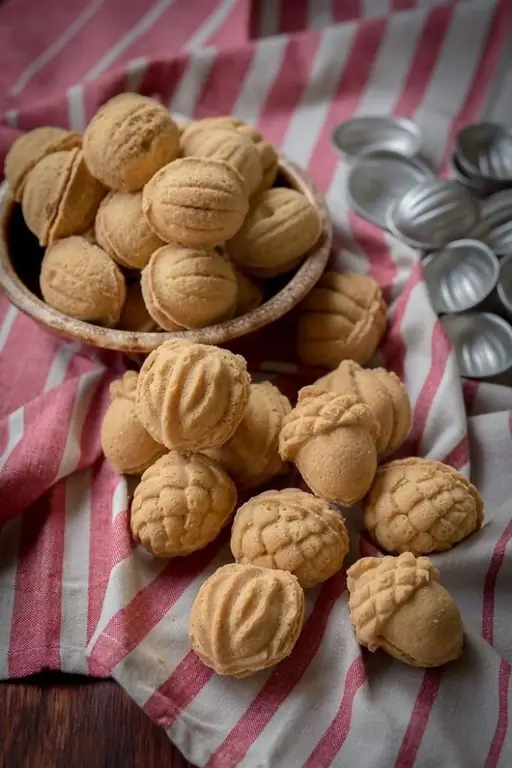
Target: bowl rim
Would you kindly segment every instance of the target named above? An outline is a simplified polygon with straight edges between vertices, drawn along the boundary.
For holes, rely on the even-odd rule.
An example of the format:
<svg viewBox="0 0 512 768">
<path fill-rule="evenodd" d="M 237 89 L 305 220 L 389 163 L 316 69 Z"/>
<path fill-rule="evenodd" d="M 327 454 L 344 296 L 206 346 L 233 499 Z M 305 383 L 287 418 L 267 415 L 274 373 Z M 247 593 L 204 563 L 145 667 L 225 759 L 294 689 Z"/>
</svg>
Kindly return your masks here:
<svg viewBox="0 0 512 768">
<path fill-rule="evenodd" d="M 7 234 L 7 224 L 16 204 L 10 194 L 6 180 L 0 184 L 0 287 L 13 305 L 41 325 L 59 334 L 89 345 L 131 354 L 147 354 L 168 339 L 185 338 L 195 342 L 216 345 L 223 344 L 255 331 L 281 318 L 302 300 L 320 278 L 327 264 L 332 244 L 332 225 L 325 200 L 308 173 L 286 157 L 279 155 L 279 172 L 289 182 L 291 187 L 301 192 L 316 207 L 321 219 L 321 232 L 319 238 L 289 282 L 277 293 L 258 307 L 245 314 L 222 323 L 204 328 L 175 332 L 135 332 L 103 327 L 67 316 L 47 304 L 28 289 L 15 272 L 10 258 Z"/>
</svg>

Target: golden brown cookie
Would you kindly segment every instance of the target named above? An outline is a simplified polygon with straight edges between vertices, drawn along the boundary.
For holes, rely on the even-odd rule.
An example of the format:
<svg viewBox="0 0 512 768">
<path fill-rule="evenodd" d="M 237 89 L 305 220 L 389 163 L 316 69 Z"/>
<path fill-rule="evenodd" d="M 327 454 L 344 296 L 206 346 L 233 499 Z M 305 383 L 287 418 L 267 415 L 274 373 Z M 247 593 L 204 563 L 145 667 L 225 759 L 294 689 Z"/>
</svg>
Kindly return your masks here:
<svg viewBox="0 0 512 768">
<path fill-rule="evenodd" d="M 270 381 L 251 385 L 250 397 L 242 419 L 233 436 L 225 444 L 206 452 L 220 462 L 240 489 L 255 488 L 283 470 L 283 462 L 279 454 L 279 437 L 283 419 L 291 409 L 289 401 Z"/>
<path fill-rule="evenodd" d="M 448 465 L 438 462 L 415 457 L 391 462 L 379 468 L 365 503 L 365 524 L 372 537 L 389 553 L 411 552 L 416 555 L 448 550 L 456 543 L 466 538 L 481 527 L 484 515 L 483 501 L 476 488 L 460 473 Z"/>
<path fill-rule="evenodd" d="M 229 519 L 236 505 L 237 495 L 234 484 L 218 463 L 201 454 L 189 454 L 171 451 L 154 463 L 143 475 L 134 493 L 131 509 L 131 529 L 134 537 L 139 540 L 146 549 L 156 556 L 169 558 L 186 555 L 203 548 L 216 538 Z"/>
<path fill-rule="evenodd" d="M 22 204 L 23 216 L 28 227 L 38 238 L 41 245 L 50 244 L 58 239 L 85 232 L 92 224 L 99 205 L 106 191 L 100 183 L 90 175 L 84 162 L 83 153 L 80 149 L 75 148 L 67 151 L 60 151 L 44 156 L 27 175 L 23 189 Z"/>
<path fill-rule="evenodd" d="M 315 243 L 320 235 L 321 225 L 318 213 L 305 196 L 294 190 L 284 188 L 270 189 L 258 196 L 241 229 L 227 244 L 228 252 L 237 266 L 248 273 L 263 277 L 271 277 L 291 269 L 298 264 Z"/>
<path fill-rule="evenodd" d="M 153 332 L 158 330 L 158 325 L 148 313 L 141 291 L 140 283 L 136 282 L 127 286 L 126 291 L 126 299 L 121 314 L 118 325 L 118 329 L 134 332 Z"/>
<path fill-rule="evenodd" d="M 349 550 L 349 537 L 343 518 L 323 500 L 295 488 L 288 488 L 281 491 L 267 491 L 252 498 L 238 509 L 233 523 L 231 539 L 231 549 L 236 562 L 289 571 L 295 575 L 303 588 L 311 588 L 326 580 L 339 571 Z"/>
<path fill-rule="evenodd" d="M 186 451 L 201 451 L 223 444 L 233 435 L 243 416 L 250 394 L 250 378 L 244 358 L 217 347 L 192 343 L 184 339 L 173 339 L 163 343 L 148 356 L 142 366 L 139 376 L 136 400 L 137 414 L 146 428 L 155 439 L 170 448 Z"/>
<path fill-rule="evenodd" d="M 141 189 L 159 169 L 176 158 L 179 152 L 179 130 L 166 109 L 153 99 L 133 93 L 123 93 L 107 101 L 95 114 L 84 133 L 83 144 L 85 159 L 91 173 L 106 186 L 119 191 L 133 192 Z"/>
<path fill-rule="evenodd" d="M 300 306 L 301 313 L 298 328 L 298 352 L 303 363 L 307 365 L 334 368 L 344 359 L 351 359 L 362 364 L 368 362 L 375 352 L 386 329 L 386 308 L 379 285 L 372 277 L 353 273 L 326 272 L 317 285 L 307 296 Z"/>
<path fill-rule="evenodd" d="M 237 284 L 237 297 L 235 315 L 237 317 L 241 316 L 260 306 L 263 300 L 263 289 L 261 284 L 257 281 L 250 278 L 238 269 L 235 269 Z"/>
<path fill-rule="evenodd" d="M 294 461 L 305 481 L 315 494 L 333 503 L 349 507 L 366 494 L 374 478 L 377 466 L 376 440 L 379 428 L 369 408 L 353 395 L 339 395 L 310 385 L 300 391 L 297 405 L 284 419 L 280 439 L 280 453 L 284 461 Z"/>
<path fill-rule="evenodd" d="M 68 316 L 110 327 L 118 324 L 126 296 L 125 279 L 118 267 L 101 248 L 82 237 L 72 236 L 58 241 L 47 248 L 41 267 L 40 280 L 41 291 L 44 299 L 49 305 Z"/>
<path fill-rule="evenodd" d="M 399 660 L 416 667 L 436 667 L 460 657 L 463 645 L 463 630 L 460 612 L 449 593 L 439 582 L 439 572 L 425 556 L 416 558 L 410 553 L 404 553 L 397 557 L 368 557 L 359 560 L 347 571 L 351 620 L 358 642 L 373 652 L 380 648 Z"/>
<path fill-rule="evenodd" d="M 42 126 L 27 132 L 15 140 L 5 158 L 4 173 L 13 197 L 17 202 L 21 202 L 25 181 L 28 174 L 42 158 L 55 152 L 81 147 L 82 141 L 81 135 L 75 132 L 52 126 Z"/>
<path fill-rule="evenodd" d="M 304 593 L 296 578 L 286 571 L 273 570 L 246 565 L 230 564 L 220 568 L 203 583 L 193 603 L 189 625 L 189 635 L 191 647 L 203 662 L 219 674 L 242 678 L 277 664 L 291 653 L 300 633 L 304 617 Z"/>
<path fill-rule="evenodd" d="M 316 385 L 323 388 L 342 394 L 349 394 L 358 396 L 361 401 L 368 405 L 380 427 L 380 431 L 377 443 L 378 454 L 384 454 L 396 449 L 402 444 L 410 429 L 412 416 L 411 407 L 407 392 L 397 375 L 382 368 L 370 369 L 363 368 L 353 360 L 343 360 L 336 369 L 317 380 Z"/>
<path fill-rule="evenodd" d="M 142 274 L 142 291 L 148 311 L 161 327 L 172 332 L 177 326 L 183 328 L 201 328 L 221 322 L 234 314 L 237 294 L 237 282 L 234 268 L 230 261 L 224 254 L 215 249 L 188 248 L 183 246 L 170 244 L 162 247 L 153 254 Z"/>
<path fill-rule="evenodd" d="M 134 403 L 137 378 L 137 373 L 133 371 L 127 371 L 121 379 L 112 382 L 109 391 L 111 401 L 102 421 L 100 439 L 102 450 L 107 459 L 116 471 L 121 474 L 140 475 L 166 452 L 166 448 L 155 442 L 142 425 L 136 416 Z"/>
<path fill-rule="evenodd" d="M 147 222 L 142 212 L 142 192 L 110 192 L 102 202 L 97 213 L 95 223 L 95 234 L 98 244 L 118 263 L 122 266 L 129 269 L 143 269 L 147 264 L 152 254 L 163 245 L 163 241 L 156 235 Z"/>
</svg>

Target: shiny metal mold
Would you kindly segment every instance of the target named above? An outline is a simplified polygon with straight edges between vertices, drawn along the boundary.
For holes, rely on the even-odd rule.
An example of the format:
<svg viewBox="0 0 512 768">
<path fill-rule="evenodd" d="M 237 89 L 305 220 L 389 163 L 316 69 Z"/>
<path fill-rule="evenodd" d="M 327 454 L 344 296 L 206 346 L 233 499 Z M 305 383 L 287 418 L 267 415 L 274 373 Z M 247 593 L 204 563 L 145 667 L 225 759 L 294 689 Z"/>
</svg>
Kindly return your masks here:
<svg viewBox="0 0 512 768">
<path fill-rule="evenodd" d="M 464 239 L 452 243 L 441 250 L 430 253 L 422 262 L 423 273 L 433 308 L 439 313 L 457 313 L 476 308 L 489 296 L 498 282 L 500 267 L 498 260 L 492 251 L 481 242 L 469 239 Z"/>
<path fill-rule="evenodd" d="M 512 182 L 512 133 L 503 126 L 493 123 L 483 122 L 467 126 L 458 133 L 456 140 L 456 152 L 458 160 L 465 171 L 472 176 L 478 176 L 488 180 Z"/>
<path fill-rule="evenodd" d="M 467 237 L 476 226 L 480 218 L 479 201 L 471 191 L 453 180 L 445 179 L 434 179 L 417 185 L 405 194 L 388 210 L 387 221 L 390 231 L 412 247 L 428 250 L 438 249 L 455 240 Z"/>
<path fill-rule="evenodd" d="M 472 233 L 472 237 L 484 241 L 498 256 L 507 256 L 512 253 L 512 190 L 504 190 L 489 197 L 481 203 L 481 220 Z"/>
<path fill-rule="evenodd" d="M 358 158 L 351 169 L 347 181 L 347 195 L 349 207 L 360 216 L 383 228 L 387 228 L 387 211 L 392 205 L 411 189 L 418 185 L 434 178 L 434 172 L 422 161 L 417 158 L 408 158 L 393 152 L 381 151 L 371 153 Z"/>
<path fill-rule="evenodd" d="M 334 148 L 341 156 L 353 158 L 376 151 L 391 151 L 406 157 L 411 157 L 417 154 L 421 148 L 422 138 L 419 127 L 409 119 L 387 116 L 363 116 L 350 119 L 337 125 L 333 131 L 331 141 Z"/>
<path fill-rule="evenodd" d="M 503 373 L 512 367 L 512 327 L 502 318 L 494 314 L 481 312 L 469 312 L 461 314 L 444 315 L 440 320 L 453 346 L 461 376 L 476 379 L 489 378 Z"/>
<path fill-rule="evenodd" d="M 499 278 L 497 286 L 497 293 L 501 306 L 510 317 L 512 317 L 512 255 L 509 255 L 501 261 Z"/>
<path fill-rule="evenodd" d="M 449 161 L 452 177 L 456 179 L 457 181 L 470 189 L 477 195 L 482 197 L 493 193 L 497 188 L 495 184 L 481 178 L 480 176 L 476 177 L 468 174 L 461 165 L 456 153 L 453 153 Z"/>
</svg>

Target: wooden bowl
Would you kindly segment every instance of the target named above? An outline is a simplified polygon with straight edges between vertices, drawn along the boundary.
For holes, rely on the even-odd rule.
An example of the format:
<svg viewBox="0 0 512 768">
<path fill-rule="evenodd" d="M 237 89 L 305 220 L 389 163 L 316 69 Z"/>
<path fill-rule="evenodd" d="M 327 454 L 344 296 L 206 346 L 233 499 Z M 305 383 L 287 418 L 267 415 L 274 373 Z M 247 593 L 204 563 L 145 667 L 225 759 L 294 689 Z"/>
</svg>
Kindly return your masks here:
<svg viewBox="0 0 512 768">
<path fill-rule="evenodd" d="M 39 285 L 40 266 L 44 252 L 26 226 L 19 206 L 11 199 L 5 181 L 0 187 L 0 286 L 14 305 L 44 327 L 60 335 L 97 347 L 121 351 L 129 355 L 147 354 L 164 341 L 174 337 L 184 337 L 199 343 L 221 345 L 270 324 L 290 311 L 312 288 L 319 279 L 327 263 L 332 242 L 332 227 L 325 202 L 308 174 L 289 160 L 281 157 L 278 180 L 279 185 L 296 189 L 306 196 L 319 212 L 322 224 L 321 234 L 316 244 L 296 270 L 266 282 L 266 299 L 262 305 L 244 315 L 214 326 L 179 332 L 133 332 L 106 328 L 69 317 L 52 308 L 42 300 Z"/>
</svg>

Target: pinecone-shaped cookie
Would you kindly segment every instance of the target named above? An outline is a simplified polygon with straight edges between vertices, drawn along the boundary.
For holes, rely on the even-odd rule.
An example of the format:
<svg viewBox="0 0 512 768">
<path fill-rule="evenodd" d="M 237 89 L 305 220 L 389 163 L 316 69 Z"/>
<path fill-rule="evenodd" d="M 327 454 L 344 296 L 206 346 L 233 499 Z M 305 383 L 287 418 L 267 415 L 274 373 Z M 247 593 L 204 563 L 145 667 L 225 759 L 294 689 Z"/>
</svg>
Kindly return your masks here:
<svg viewBox="0 0 512 768">
<path fill-rule="evenodd" d="M 384 454 L 396 449 L 402 444 L 410 429 L 412 415 L 410 402 L 404 386 L 397 375 L 382 368 L 370 369 L 363 368 L 357 363 L 352 360 L 345 360 L 333 371 L 317 381 L 316 385 L 338 393 L 355 395 L 370 408 L 380 428 L 379 436 L 377 442 L 377 449 L 379 454 Z"/>
<path fill-rule="evenodd" d="M 139 421 L 135 412 L 135 394 L 138 375 L 133 371 L 127 371 L 122 378 L 111 383 L 109 392 L 111 402 L 103 418 L 101 429 L 101 447 L 106 458 L 118 473 L 140 475 L 167 451 L 163 446 L 155 442 Z"/>
<path fill-rule="evenodd" d="M 292 410 L 289 401 L 270 381 L 252 385 L 248 403 L 241 421 L 234 434 L 228 441 L 218 448 L 210 449 L 207 453 L 220 462 L 239 488 L 247 489 L 256 487 L 283 470 L 283 462 L 279 454 L 279 437 L 284 416 Z"/>
<path fill-rule="evenodd" d="M 298 327 L 298 352 L 303 363 L 307 365 L 334 368 L 344 359 L 351 359 L 362 364 L 368 362 L 375 352 L 386 328 L 386 308 L 379 285 L 374 279 L 369 276 L 353 273 L 344 273 L 326 272 L 317 285 L 307 296 L 300 306 L 301 313 Z"/>
<path fill-rule="evenodd" d="M 379 428 L 369 408 L 353 395 L 341 395 L 323 390 L 313 385 L 300 391 L 297 405 L 284 420 L 280 438 L 280 453 L 284 461 L 294 461 L 304 479 L 314 493 L 333 503 L 345 506 L 352 505 L 366 494 L 374 478 L 377 465 L 376 441 Z"/>
<path fill-rule="evenodd" d="M 223 253 L 213 249 L 194 249 L 176 245 L 165 245 L 153 254 L 142 274 L 141 286 L 146 305 L 151 315 L 162 328 L 172 331 L 181 328 L 201 328 L 221 322 L 234 314 L 237 295 L 237 281 L 234 268 L 229 259 Z"/>
<path fill-rule="evenodd" d="M 349 603 L 351 619 L 358 642 L 373 652 L 380 648 L 399 660 L 416 667 L 436 667 L 456 659 L 461 653 L 463 641 L 463 631 L 460 613 L 449 593 L 439 582 L 439 573 L 427 557 L 416 558 L 412 553 L 403 553 L 398 557 L 364 558 L 356 562 L 347 572 L 347 581 L 350 594 Z"/>
<path fill-rule="evenodd" d="M 218 463 L 201 454 L 183 454 L 172 450 L 163 456 L 144 473 L 139 484 L 135 490 L 131 510 L 131 527 L 133 535 L 141 542 L 144 547 L 157 556 L 170 558 L 185 555 L 202 548 L 215 539 L 229 519 L 236 504 L 237 496 L 234 484 Z"/>
<path fill-rule="evenodd" d="M 148 356 L 143 364 L 139 375 L 136 398 L 137 414 L 145 427 L 155 439 L 170 448 L 186 451 L 200 451 L 221 445 L 233 435 L 243 416 L 250 394 L 250 377 L 247 372 L 246 361 L 240 356 L 214 346 L 194 344 L 184 339 L 173 339 L 163 343 Z"/>
<path fill-rule="evenodd" d="M 311 588 L 324 581 L 339 571 L 349 550 L 349 537 L 343 518 L 324 501 L 296 488 L 288 488 L 281 491 L 268 491 L 252 498 L 238 509 L 232 526 L 231 549 L 236 562 L 289 571 L 295 575 L 303 588 Z"/>
<path fill-rule="evenodd" d="M 221 244 L 234 235 L 241 226 L 248 210 L 248 196 L 244 181 L 236 169 L 224 161 L 205 158 L 186 157 L 169 164 L 156 173 L 143 190 L 143 212 L 150 225 L 163 240 L 194 248 L 210 248 Z"/>
<path fill-rule="evenodd" d="M 228 251 L 236 265 L 246 272 L 262 277 L 271 277 L 289 270 L 296 266 L 317 241 L 321 231 L 321 222 L 317 211 L 305 196 L 294 190 L 285 188 L 276 188 L 264 192 L 258 196 L 243 225 L 237 233 L 227 244 Z"/>
<path fill-rule="evenodd" d="M 304 617 L 304 593 L 296 578 L 288 572 L 255 567 L 247 565 L 229 564 L 220 568 L 203 583 L 193 603 L 189 625 L 189 637 L 192 648 L 202 661 L 219 674 L 242 678 L 277 664 L 290 655 L 301 631 Z"/>
<path fill-rule="evenodd" d="M 392 553 L 411 552 L 416 555 L 445 551 L 481 527 L 484 515 L 483 502 L 476 488 L 459 472 L 444 463 L 418 458 L 410 458 L 391 462 L 379 468 L 365 503 L 365 524 L 370 534 L 384 550 Z"/>
</svg>

